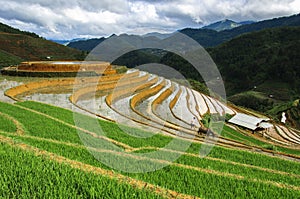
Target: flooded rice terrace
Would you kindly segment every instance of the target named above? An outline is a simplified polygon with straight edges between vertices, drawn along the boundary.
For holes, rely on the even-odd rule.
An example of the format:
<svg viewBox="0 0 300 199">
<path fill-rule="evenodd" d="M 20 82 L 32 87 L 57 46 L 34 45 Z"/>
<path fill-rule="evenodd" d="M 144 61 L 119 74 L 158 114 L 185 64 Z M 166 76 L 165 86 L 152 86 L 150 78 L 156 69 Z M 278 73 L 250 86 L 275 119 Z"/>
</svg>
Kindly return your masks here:
<svg viewBox="0 0 300 199">
<path fill-rule="evenodd" d="M 95 117 L 95 115 L 99 115 L 104 116 L 101 118 L 105 118 L 116 121 L 119 123 L 134 127 L 139 127 L 145 130 L 153 132 L 157 132 L 157 129 L 150 127 L 142 125 L 125 116 L 134 117 L 140 117 L 130 110 L 129 106 L 129 102 L 132 96 L 119 100 L 114 104 L 114 108 L 119 111 L 117 112 L 107 105 L 105 100 L 106 96 L 92 96 L 86 100 L 86 98 L 78 100 L 76 104 L 74 104 L 69 100 L 73 93 L 73 89 L 56 88 L 50 88 L 48 89 L 39 89 L 32 91 L 29 93 L 23 93 L 16 98 L 21 101 L 32 101 L 39 102 L 67 109 L 90 116 Z M 13 103 L 18 102 L 5 94 L 6 91 L 12 88 L 31 82 L 37 82 L 50 79 L 44 78 L 32 78 L 18 77 L 4 76 L 0 75 L 0 101 L 9 103 Z M 141 72 L 139 76 L 142 76 L 146 74 L 145 72 Z M 129 74 L 134 71 L 128 71 Z"/>
</svg>

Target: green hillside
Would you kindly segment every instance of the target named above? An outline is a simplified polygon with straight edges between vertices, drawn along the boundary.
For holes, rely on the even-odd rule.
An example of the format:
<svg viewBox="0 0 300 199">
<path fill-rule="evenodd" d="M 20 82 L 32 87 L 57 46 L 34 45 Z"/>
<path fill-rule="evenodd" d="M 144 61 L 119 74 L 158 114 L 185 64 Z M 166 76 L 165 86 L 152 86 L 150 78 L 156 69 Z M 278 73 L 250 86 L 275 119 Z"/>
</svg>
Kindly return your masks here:
<svg viewBox="0 0 300 199">
<path fill-rule="evenodd" d="M 256 88 L 257 91 L 269 92 L 273 95 L 272 91 L 276 92 L 278 89 L 277 83 L 287 88 L 288 92 L 294 93 L 295 97 L 298 97 L 300 93 L 300 66 L 299 68 L 300 59 L 299 55 L 300 49 L 300 27 L 288 28 L 283 28 L 269 29 L 251 34 L 247 34 L 236 38 L 220 46 L 208 50 L 214 60 L 218 66 L 225 82 L 227 93 L 230 95 Z M 275 95 L 274 98 L 285 100 L 290 100 L 285 96 Z M 273 85 L 275 89 L 269 90 Z M 263 85 L 260 89 L 259 85 Z"/>
<path fill-rule="evenodd" d="M 7 25 L 0 22 L 0 32 L 2 32 L 14 34 L 20 34 L 30 36 L 35 38 L 39 38 L 41 37 L 36 34 L 31 32 L 26 31 L 22 31 L 20 30 Z"/>
<path fill-rule="evenodd" d="M 14 65 L 19 63 L 24 60 L 23 59 L 19 57 L 2 50 L 0 50 L 0 69 L 3 66 L 7 66 Z"/>
<path fill-rule="evenodd" d="M 85 55 L 84 53 L 78 50 L 63 46 L 39 37 L 33 33 L 25 32 L 15 29 L 3 24 L 0 24 L 0 68 L 11 65 L 17 64 L 22 61 L 35 60 L 48 60 L 47 57 L 51 57 L 51 60 L 80 60 L 84 59 Z"/>
</svg>

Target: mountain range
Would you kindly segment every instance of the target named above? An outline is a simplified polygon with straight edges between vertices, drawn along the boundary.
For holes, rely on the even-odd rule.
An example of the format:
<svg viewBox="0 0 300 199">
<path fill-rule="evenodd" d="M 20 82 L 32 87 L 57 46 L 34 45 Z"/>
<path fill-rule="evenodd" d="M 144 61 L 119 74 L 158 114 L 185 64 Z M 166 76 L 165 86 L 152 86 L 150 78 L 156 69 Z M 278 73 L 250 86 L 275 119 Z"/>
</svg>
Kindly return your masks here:
<svg viewBox="0 0 300 199">
<path fill-rule="evenodd" d="M 96 38 L 92 39 L 82 40 L 72 41 L 67 44 L 68 48 L 69 47 L 83 51 L 90 51 L 95 47 L 105 40 L 107 38 L 102 37 L 100 38 Z"/>
<path fill-rule="evenodd" d="M 236 37 L 243 34 L 258 31 L 269 28 L 273 28 L 285 26 L 291 27 L 294 26 L 300 26 L 300 14 L 287 17 L 283 17 L 266 20 L 258 22 L 247 21 L 238 23 L 230 20 L 226 20 L 212 24 L 208 26 L 197 29 L 187 28 L 178 31 L 185 34 L 195 40 L 204 47 L 213 47 L 219 45 Z M 90 51 L 106 39 L 102 37 L 103 38 L 71 42 L 67 45 L 81 50 Z M 135 35 L 135 36 L 144 38 L 151 37 L 156 37 L 160 39 L 165 39 L 172 35 L 172 34 L 151 33 L 141 36 Z M 238 26 L 234 28 L 231 26 Z M 224 30 L 218 30 L 220 29 L 226 29 Z"/>
</svg>

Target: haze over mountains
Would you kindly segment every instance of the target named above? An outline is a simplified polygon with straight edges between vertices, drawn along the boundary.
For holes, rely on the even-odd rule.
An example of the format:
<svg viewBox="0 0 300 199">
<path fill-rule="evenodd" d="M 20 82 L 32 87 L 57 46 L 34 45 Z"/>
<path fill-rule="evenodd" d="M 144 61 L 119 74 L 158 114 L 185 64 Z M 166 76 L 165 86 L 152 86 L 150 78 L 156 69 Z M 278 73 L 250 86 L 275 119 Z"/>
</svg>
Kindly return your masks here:
<svg viewBox="0 0 300 199">
<path fill-rule="evenodd" d="M 189 36 L 195 40 L 204 47 L 212 47 L 218 45 L 242 34 L 248 33 L 261 30 L 268 28 L 273 28 L 285 26 L 300 26 L 300 14 L 299 14 L 288 17 L 275 18 L 268 20 L 252 23 L 251 21 L 238 23 L 229 20 L 225 20 L 224 23 L 220 22 L 215 23 L 205 27 L 197 29 L 187 28 L 178 31 Z M 90 51 L 103 41 L 104 38 L 100 38 L 96 39 L 92 39 L 92 41 L 87 40 L 71 42 L 67 45 L 81 50 Z M 165 39 L 173 34 L 149 33 L 141 37 L 153 36 L 161 39 Z M 226 30 L 220 30 L 224 28 Z M 139 37 L 141 36 L 136 35 L 135 36 Z M 233 26 L 238 26 L 234 28 Z"/>
</svg>

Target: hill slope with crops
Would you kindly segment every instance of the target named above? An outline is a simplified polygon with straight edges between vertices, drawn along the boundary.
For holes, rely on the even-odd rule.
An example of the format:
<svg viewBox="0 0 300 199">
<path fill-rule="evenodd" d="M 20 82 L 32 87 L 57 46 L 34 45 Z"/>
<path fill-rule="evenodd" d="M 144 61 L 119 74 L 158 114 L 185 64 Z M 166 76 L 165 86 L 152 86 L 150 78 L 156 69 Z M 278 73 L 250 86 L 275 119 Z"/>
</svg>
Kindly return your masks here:
<svg viewBox="0 0 300 199">
<path fill-rule="evenodd" d="M 81 60 L 85 58 L 85 54 L 83 52 L 46 40 L 40 37 L 33 33 L 26 32 L 15 29 L 4 24 L 0 24 L 0 68 L 6 66 L 18 64 L 22 61 L 37 60 Z"/>
<path fill-rule="evenodd" d="M 0 102 L 0 109 L 0 128 L 1 174 L 0 181 L 2 185 L 0 191 L 1 197 L 44 197 L 45 195 L 55 197 L 102 197 L 113 196 L 117 198 L 145 197 L 150 198 L 228 198 L 236 197 L 259 198 L 280 198 L 284 197 L 295 198 L 299 195 L 300 163 L 247 151 L 215 146 L 209 155 L 201 159 L 198 154 L 204 143 L 193 142 L 186 152 L 179 157 L 176 161 L 168 163 L 163 169 L 148 173 L 135 174 L 113 170 L 100 161 L 96 160 L 94 156 L 100 155 L 102 156 L 109 155 L 112 159 L 116 158 L 121 164 L 134 164 L 147 165 L 152 163 L 161 164 L 167 163 L 162 157 L 141 158 L 140 154 L 159 150 L 167 156 L 181 152 L 175 150 L 171 151 L 162 149 L 170 141 L 170 137 L 164 135 L 147 133 L 137 129 L 127 129 L 132 132 L 147 135 L 147 138 L 133 138 L 121 130 L 126 126 L 119 126 L 110 122 L 98 121 L 108 139 L 104 139 L 88 125 L 93 118 L 82 115 L 77 115 L 82 122 L 82 126 L 75 126 L 72 112 L 67 110 L 33 102 L 18 103 L 14 105 Z M 80 140 L 84 135 L 86 139 L 91 139 L 102 144 L 87 149 Z M 123 148 L 121 153 L 103 147 L 103 143 L 114 141 L 115 145 Z M 226 128 L 223 133 L 230 134 L 237 134 L 233 129 Z M 78 128 L 85 128 L 84 132 L 78 134 Z M 94 157 L 89 151 L 93 151 Z"/>
</svg>

